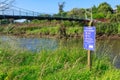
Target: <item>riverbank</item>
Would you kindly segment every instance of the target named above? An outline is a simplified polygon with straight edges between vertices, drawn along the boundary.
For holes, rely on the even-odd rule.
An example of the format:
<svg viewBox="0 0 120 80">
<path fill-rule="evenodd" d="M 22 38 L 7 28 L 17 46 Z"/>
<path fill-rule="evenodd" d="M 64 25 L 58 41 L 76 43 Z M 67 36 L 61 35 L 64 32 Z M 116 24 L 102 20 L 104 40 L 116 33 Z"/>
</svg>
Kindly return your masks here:
<svg viewBox="0 0 120 80">
<path fill-rule="evenodd" d="M 97 53 L 94 53 L 92 59 L 92 63 L 93 63 L 91 71 L 87 68 L 87 51 L 82 49 L 83 48 L 72 46 L 67 47 L 63 46 L 60 46 L 57 50 L 51 51 L 46 51 L 44 50 L 36 54 L 28 51 L 25 51 L 17 49 L 15 50 L 10 48 L 6 49 L 3 47 L 4 48 L 0 48 L 0 80 L 22 80 L 44 80 L 56 80 L 54 79 L 61 80 L 78 80 L 76 79 L 81 80 L 105 80 L 109 79 L 111 80 L 116 79 L 114 80 L 119 80 L 120 71 L 119 70 L 114 68 L 111 64 L 110 59 L 106 56 L 97 57 L 96 54 Z M 117 75 L 114 75 L 115 74 Z"/>
<path fill-rule="evenodd" d="M 119 56 L 117 57 L 115 56 L 120 54 L 118 53 L 116 49 L 117 47 L 119 51 L 119 40 L 114 44 L 116 42 L 112 42 L 108 43 L 110 41 L 102 40 L 101 39 L 102 42 L 98 44 L 97 42 L 96 45 L 96 50 L 92 55 L 92 68 L 90 72 L 88 68 L 87 67 L 87 50 L 84 50 L 82 46 L 83 45 L 82 40 L 77 40 L 75 39 L 76 42 L 72 41 L 68 42 L 70 44 L 66 44 L 68 40 L 61 40 L 60 44 L 56 44 L 58 45 L 54 47 L 57 49 L 48 50 L 44 49 L 37 52 L 28 51 L 28 50 L 22 48 L 21 49 L 19 43 L 21 39 L 22 41 L 23 42 L 28 43 L 28 44 L 20 43 L 28 48 L 31 48 L 31 47 L 29 44 L 29 47 L 27 46 L 29 43 L 27 42 L 33 43 L 38 41 L 32 37 L 30 41 L 30 37 L 29 40 L 25 41 L 23 41 L 23 39 L 25 40 L 25 38 L 19 39 L 19 40 L 15 37 L 10 37 L 10 35 L 8 35 L 10 38 L 11 39 L 3 37 L 3 43 L 1 39 L 0 42 L 0 80 L 24 80 L 28 79 L 26 80 L 56 80 L 54 79 L 61 80 L 66 80 L 64 79 L 71 80 L 96 80 L 105 80 L 109 79 L 114 80 L 112 79 L 119 80 L 120 70 L 115 68 L 119 68 L 119 61 Z M 42 45 L 39 43 L 34 43 L 40 45 L 40 46 L 35 47 L 34 45 L 33 48 L 38 48 L 47 44 L 50 44 L 44 40 L 44 41 Z M 115 50 L 114 54 L 111 54 L 114 50 L 111 48 L 112 44 Z M 115 55 L 112 59 L 110 55 Z M 55 43 L 51 42 L 50 43 L 55 45 Z M 31 41 L 34 39 L 36 41 Z M 98 46 L 103 45 L 100 47 Z M 52 49 L 52 46 L 48 46 L 51 47 Z M 46 44 L 44 44 L 45 41 Z M 107 43 L 109 44 L 104 44 Z M 116 51 L 116 55 L 115 53 Z"/>
<path fill-rule="evenodd" d="M 48 38 L 61 39 L 82 39 L 83 38 L 83 34 L 73 34 L 65 36 L 60 37 L 60 35 L 58 34 L 51 34 L 53 35 L 45 34 L 6 34 L 0 33 L 1 36 L 5 36 L 3 35 L 8 36 L 14 36 L 18 37 L 31 38 L 37 38 L 35 37 L 40 38 Z M 104 39 L 110 40 L 108 39 L 113 40 L 120 40 L 120 34 L 109 35 L 105 34 L 103 35 L 96 35 L 96 39 L 99 40 L 106 40 Z"/>
<path fill-rule="evenodd" d="M 96 39 L 100 40 L 104 39 L 108 39 L 109 41 L 109 39 L 114 40 L 120 40 L 120 34 L 109 35 L 103 34 L 105 35 L 98 35 L 97 34 Z"/>
<path fill-rule="evenodd" d="M 58 22 L 60 21 L 51 21 L 45 20 L 41 21 L 37 20 L 33 20 L 32 22 L 28 23 L 21 23 L 1 25 L 0 30 L 0 35 L 11 35 L 23 37 L 39 37 L 44 38 L 42 37 L 47 38 L 64 38 L 68 39 L 73 38 L 83 38 L 83 27 L 84 25 L 78 22 L 62 21 Z M 96 39 L 120 39 L 120 24 L 118 23 L 97 23 L 99 24 L 95 24 L 96 28 Z"/>
</svg>

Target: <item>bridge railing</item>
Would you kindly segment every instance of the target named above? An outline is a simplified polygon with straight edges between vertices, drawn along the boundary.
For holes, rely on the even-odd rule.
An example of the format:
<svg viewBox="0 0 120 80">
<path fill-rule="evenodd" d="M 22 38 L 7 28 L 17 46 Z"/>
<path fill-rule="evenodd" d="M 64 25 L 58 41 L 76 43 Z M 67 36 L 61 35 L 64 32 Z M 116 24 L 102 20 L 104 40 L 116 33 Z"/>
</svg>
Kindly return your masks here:
<svg viewBox="0 0 120 80">
<path fill-rule="evenodd" d="M 3 16 L 5 15 L 14 16 L 39 16 L 40 14 L 40 13 L 28 10 L 22 9 L 23 8 L 11 7 L 13 8 L 2 10 L 0 10 L 0 15 L 4 15 Z"/>
<path fill-rule="evenodd" d="M 42 13 L 40 13 L 28 10 L 16 7 L 17 6 L 11 6 L 13 7 L 8 8 L 10 9 L 0 10 L 0 15 L 4 16 L 2 17 L 7 16 L 20 16 L 18 17 L 22 16 L 26 16 L 30 17 L 29 16 L 36 17 L 40 16 L 38 17 L 43 17 L 47 18 L 45 17 L 50 18 L 58 18 L 56 19 L 60 18 L 64 19 L 64 18 L 68 19 L 66 18 L 73 19 L 86 19 L 78 16 L 68 15 L 70 16 L 66 15 L 54 14 L 53 15 Z"/>
</svg>

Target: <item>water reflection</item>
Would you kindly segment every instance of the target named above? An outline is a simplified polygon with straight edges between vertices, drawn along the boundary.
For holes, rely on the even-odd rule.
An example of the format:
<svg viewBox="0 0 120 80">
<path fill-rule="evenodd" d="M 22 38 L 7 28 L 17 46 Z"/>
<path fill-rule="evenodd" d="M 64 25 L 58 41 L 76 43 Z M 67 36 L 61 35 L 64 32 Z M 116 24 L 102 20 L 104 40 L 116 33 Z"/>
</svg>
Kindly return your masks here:
<svg viewBox="0 0 120 80">
<path fill-rule="evenodd" d="M 101 41 L 97 41 L 97 48 L 96 52 L 98 56 L 102 56 L 106 55 L 110 57 L 111 61 L 111 62 L 116 68 L 120 68 L 120 47 L 119 49 L 120 45 L 120 41 L 118 40 L 99 40 Z"/>
<path fill-rule="evenodd" d="M 61 41 L 54 39 L 38 38 L 20 38 L 12 36 L 1 36 L 0 39 L 2 43 L 2 45 L 0 45 L 0 47 L 3 47 L 4 43 L 5 43 L 9 44 L 7 46 L 7 48 L 18 49 L 18 47 L 20 48 L 29 50 L 35 52 L 39 52 L 44 49 L 47 50 L 54 50 L 58 48 L 59 46 L 74 47 L 79 47 L 77 48 L 83 47 L 83 41 L 80 39 L 63 40 L 59 40 Z M 119 49 L 120 45 L 120 41 L 118 40 L 97 40 L 96 43 L 96 48 L 95 52 L 96 52 L 98 57 L 106 55 L 110 57 L 111 61 L 116 68 L 120 68 L 120 47 Z"/>
<path fill-rule="evenodd" d="M 45 49 L 46 50 L 55 50 L 57 48 L 58 44 L 57 40 L 42 38 L 20 38 L 12 36 L 1 36 L 0 39 L 2 42 L 8 43 L 7 47 L 8 46 L 12 46 L 10 47 L 14 46 L 15 49 L 15 47 L 19 48 L 17 47 L 28 50 L 35 52 L 40 52 L 40 51 Z"/>
</svg>

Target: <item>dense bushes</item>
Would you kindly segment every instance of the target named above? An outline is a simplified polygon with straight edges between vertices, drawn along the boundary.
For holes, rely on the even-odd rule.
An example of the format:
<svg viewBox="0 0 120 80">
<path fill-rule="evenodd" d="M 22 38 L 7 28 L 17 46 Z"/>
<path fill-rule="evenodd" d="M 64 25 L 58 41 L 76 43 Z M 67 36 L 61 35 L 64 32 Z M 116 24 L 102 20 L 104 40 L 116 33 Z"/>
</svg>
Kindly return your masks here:
<svg viewBox="0 0 120 80">
<path fill-rule="evenodd" d="M 16 34 L 23 35 L 21 34 L 30 35 L 38 35 L 36 36 L 41 35 L 43 36 L 48 35 L 52 36 L 59 35 L 60 33 L 60 27 L 63 27 L 63 25 L 66 29 L 66 35 L 70 36 L 74 36 L 76 35 L 81 36 L 81 35 L 83 32 L 83 26 L 85 26 L 81 23 L 73 21 L 60 21 L 52 20 L 54 21 L 42 20 L 43 21 L 39 20 L 34 20 L 30 23 L 24 23 L 17 25 L 19 24 L 10 24 L 5 26 L 1 26 L 0 29 L 0 33 L 9 34 Z M 97 35 L 104 35 L 102 34 L 109 35 L 120 34 L 120 25 L 119 23 L 115 23 L 111 22 L 112 23 L 107 23 L 99 22 L 101 23 L 97 23 L 94 25 L 96 28 Z"/>
<path fill-rule="evenodd" d="M 117 23 L 100 23 L 96 24 L 97 35 L 98 34 L 105 34 L 109 35 L 114 34 L 118 34 L 118 30 L 119 26 L 118 28 L 119 24 Z"/>
</svg>

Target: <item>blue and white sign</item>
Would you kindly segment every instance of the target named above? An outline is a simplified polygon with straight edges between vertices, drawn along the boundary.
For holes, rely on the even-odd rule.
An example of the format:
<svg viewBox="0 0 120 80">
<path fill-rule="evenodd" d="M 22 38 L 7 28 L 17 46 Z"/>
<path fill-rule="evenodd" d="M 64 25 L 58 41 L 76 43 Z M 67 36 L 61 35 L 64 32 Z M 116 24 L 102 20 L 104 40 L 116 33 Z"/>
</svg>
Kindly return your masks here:
<svg viewBox="0 0 120 80">
<path fill-rule="evenodd" d="M 95 40 L 96 34 L 96 28 L 94 27 L 84 27 L 84 49 L 89 50 L 90 50 L 94 51 L 95 49 L 95 44 L 96 38 Z"/>
</svg>

